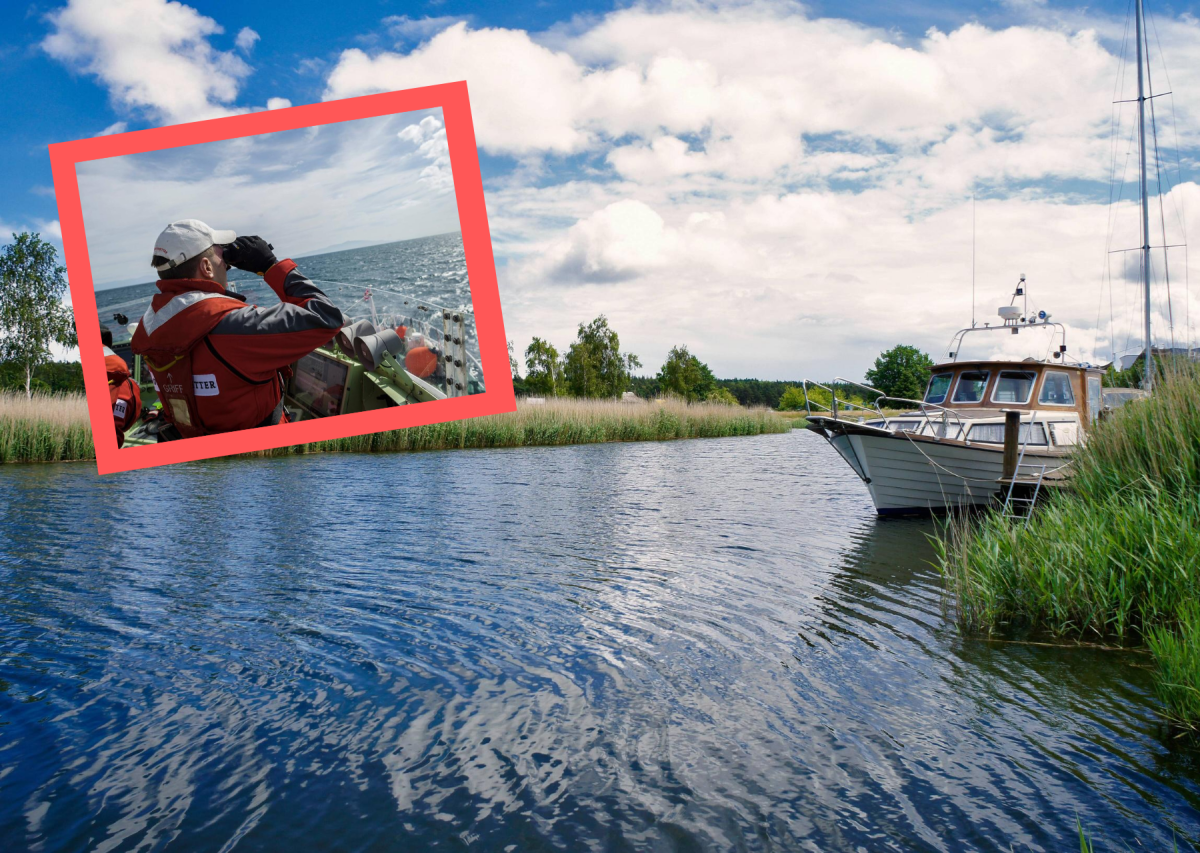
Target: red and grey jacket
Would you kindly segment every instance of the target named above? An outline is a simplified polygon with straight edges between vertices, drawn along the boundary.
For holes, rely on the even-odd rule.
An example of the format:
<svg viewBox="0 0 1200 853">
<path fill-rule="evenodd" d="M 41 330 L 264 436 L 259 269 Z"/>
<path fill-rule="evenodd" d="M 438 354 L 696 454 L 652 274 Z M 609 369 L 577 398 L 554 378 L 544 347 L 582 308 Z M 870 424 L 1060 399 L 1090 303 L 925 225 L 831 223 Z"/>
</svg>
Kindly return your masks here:
<svg viewBox="0 0 1200 853">
<path fill-rule="evenodd" d="M 104 350 L 105 362 L 118 446 L 123 446 L 124 433 L 137 419 L 140 413 L 141 405 L 140 388 L 131 380 L 128 366 L 122 358 L 106 346 Z"/>
<path fill-rule="evenodd" d="M 152 374 L 166 415 L 184 437 L 234 431 L 277 422 L 283 384 L 278 371 L 329 341 L 346 322 L 340 310 L 287 259 L 278 262 L 265 273 L 265 280 L 280 298 L 282 303 L 265 308 L 246 305 L 243 295 L 226 292 L 219 283 L 203 280 L 158 280 L 159 293 L 154 297 L 132 338 L 132 352 L 142 355 Z"/>
</svg>

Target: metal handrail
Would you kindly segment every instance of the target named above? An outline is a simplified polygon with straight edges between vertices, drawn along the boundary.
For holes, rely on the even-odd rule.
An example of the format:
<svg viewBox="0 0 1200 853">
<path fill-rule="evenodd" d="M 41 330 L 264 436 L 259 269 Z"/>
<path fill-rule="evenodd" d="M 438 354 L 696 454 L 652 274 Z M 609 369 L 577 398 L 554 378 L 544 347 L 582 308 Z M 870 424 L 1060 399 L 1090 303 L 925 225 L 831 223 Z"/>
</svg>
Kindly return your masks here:
<svg viewBox="0 0 1200 853">
<path fill-rule="evenodd" d="M 822 411 L 829 412 L 836 420 L 839 401 L 843 408 L 849 409 L 854 408 L 884 417 L 883 413 L 877 408 L 872 409 L 849 400 L 839 400 L 835 390 L 820 383 L 805 379 L 802 382 L 802 392 L 805 398 L 805 407 L 808 415 L 812 416 L 812 406 L 816 406 Z M 831 408 L 820 403 L 810 400 L 807 389 L 809 385 L 826 391 L 830 394 Z M 839 379 L 835 381 L 843 381 Z"/>
<path fill-rule="evenodd" d="M 876 404 L 884 400 L 909 404 L 918 408 L 926 423 L 930 428 L 931 432 L 935 431 L 934 422 L 929 413 L 930 409 L 940 412 L 942 416 L 942 425 L 946 427 L 951 417 L 958 428 L 958 434 L 965 434 L 964 424 L 961 416 L 954 410 L 932 403 L 906 398 L 895 397 L 884 395 L 877 399 Z M 947 436 L 939 436 L 934 433 L 933 437 L 938 440 Z"/>
</svg>

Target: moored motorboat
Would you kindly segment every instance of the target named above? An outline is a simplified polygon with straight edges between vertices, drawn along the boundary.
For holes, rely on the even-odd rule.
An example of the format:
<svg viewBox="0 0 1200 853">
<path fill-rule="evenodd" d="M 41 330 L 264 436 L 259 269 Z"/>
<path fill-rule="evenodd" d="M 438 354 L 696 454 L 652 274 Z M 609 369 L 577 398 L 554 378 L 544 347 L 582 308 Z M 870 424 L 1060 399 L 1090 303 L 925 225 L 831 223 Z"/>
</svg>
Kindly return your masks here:
<svg viewBox="0 0 1200 853">
<path fill-rule="evenodd" d="M 934 366 L 922 400 L 890 397 L 869 386 L 838 380 L 871 393 L 873 400 L 867 405 L 839 399 L 836 389 L 804 382 L 808 427 L 825 437 L 868 487 L 876 509 L 883 516 L 943 511 L 957 506 L 984 505 L 1022 481 L 1040 488 L 1043 483 L 1064 478 L 1071 451 L 1081 444 L 1105 407 L 1102 383 L 1104 366 L 1068 362 L 1064 328 L 1043 312 L 1031 316 L 1014 304 L 1000 309 L 1003 325 L 966 328 L 955 335 L 948 362 Z M 1052 328 L 1063 338 L 1051 359 L 957 361 L 957 357 L 967 333 L 1010 330 L 1013 334 L 1028 328 Z M 828 406 L 811 400 L 809 390 L 822 387 Z M 1013 298 L 1024 295 L 1024 275 Z M 1006 436 L 1010 450 L 1006 466 Z"/>
</svg>

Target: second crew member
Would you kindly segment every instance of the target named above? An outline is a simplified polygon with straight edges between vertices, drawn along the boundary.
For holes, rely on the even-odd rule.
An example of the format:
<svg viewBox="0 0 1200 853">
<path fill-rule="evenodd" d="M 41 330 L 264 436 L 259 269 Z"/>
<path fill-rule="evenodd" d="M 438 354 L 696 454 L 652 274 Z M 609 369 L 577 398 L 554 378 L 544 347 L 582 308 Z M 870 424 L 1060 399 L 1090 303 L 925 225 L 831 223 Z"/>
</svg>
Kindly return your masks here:
<svg viewBox="0 0 1200 853">
<path fill-rule="evenodd" d="M 125 432 L 139 417 L 141 406 L 140 388 L 131 378 L 130 370 L 126 362 L 112 350 L 112 332 L 106 327 L 101 327 L 101 334 L 111 402 L 118 447 L 123 446 Z"/>
</svg>

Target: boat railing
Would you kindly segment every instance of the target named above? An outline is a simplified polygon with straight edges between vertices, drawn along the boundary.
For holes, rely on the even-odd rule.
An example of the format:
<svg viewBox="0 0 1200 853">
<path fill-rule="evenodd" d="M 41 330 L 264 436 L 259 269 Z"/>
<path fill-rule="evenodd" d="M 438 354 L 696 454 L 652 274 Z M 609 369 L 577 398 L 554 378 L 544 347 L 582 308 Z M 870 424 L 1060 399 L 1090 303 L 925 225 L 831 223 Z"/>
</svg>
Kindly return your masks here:
<svg viewBox="0 0 1200 853">
<path fill-rule="evenodd" d="M 829 412 L 834 419 L 838 418 L 839 408 L 843 410 L 851 410 L 856 409 L 883 417 L 883 413 L 877 408 L 872 408 L 850 400 L 839 400 L 836 390 L 820 383 L 805 379 L 802 383 L 802 390 L 805 400 L 806 414 L 812 415 L 814 406 L 820 411 Z M 818 388 L 829 394 L 830 404 L 827 406 L 811 398 L 808 392 L 809 387 Z M 835 382 L 844 382 L 838 377 Z M 846 383 L 856 385 L 859 383 Z"/>
<path fill-rule="evenodd" d="M 888 415 L 883 411 L 885 403 L 900 404 L 900 407 L 916 409 L 932 437 L 939 439 L 947 437 L 959 437 L 964 435 L 966 426 L 961 416 L 955 410 L 924 401 L 887 395 L 878 389 L 860 382 L 835 376 L 834 385 L 849 386 L 863 389 L 876 395 L 873 403 L 866 404 L 839 398 L 835 388 L 807 379 L 802 382 L 807 415 L 812 415 L 814 406 L 820 412 L 827 412 L 837 421 L 840 412 L 858 410 L 889 421 Z M 809 396 L 809 387 L 820 389 L 829 394 L 830 404 L 825 405 Z M 956 431 L 951 434 L 951 424 Z"/>
<path fill-rule="evenodd" d="M 936 439 L 961 437 L 965 435 L 966 426 L 960 414 L 953 409 L 925 401 L 885 395 L 876 399 L 876 406 L 882 409 L 883 402 L 904 404 L 905 407 L 916 407 L 921 417 L 929 429 L 929 434 Z M 951 422 L 957 430 L 952 435 L 950 431 Z"/>
</svg>

